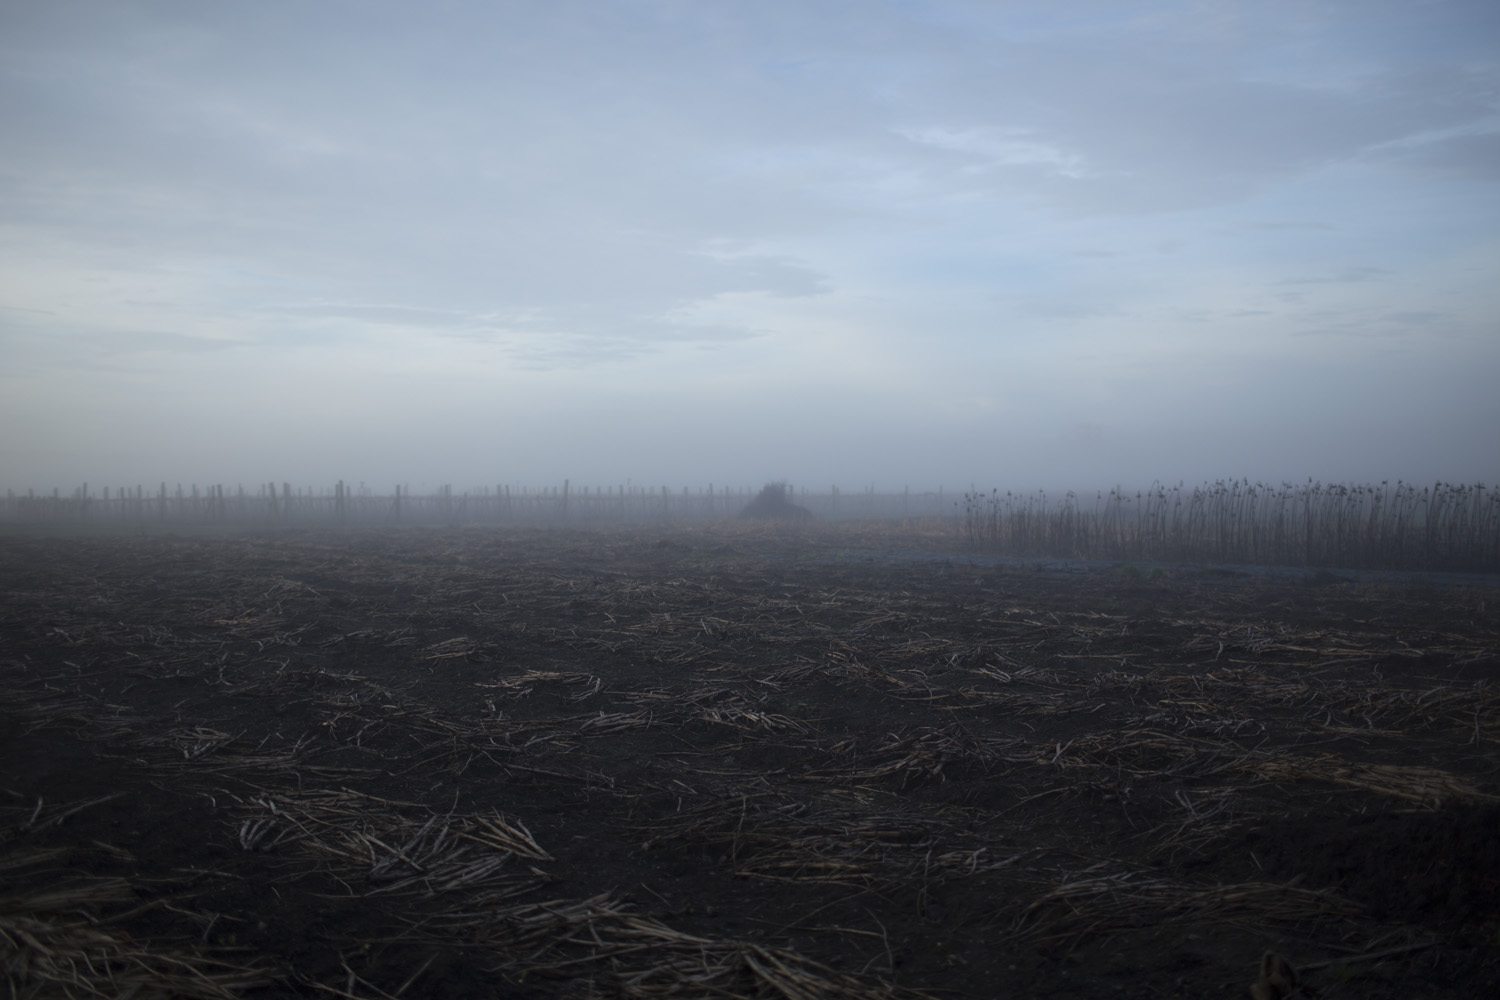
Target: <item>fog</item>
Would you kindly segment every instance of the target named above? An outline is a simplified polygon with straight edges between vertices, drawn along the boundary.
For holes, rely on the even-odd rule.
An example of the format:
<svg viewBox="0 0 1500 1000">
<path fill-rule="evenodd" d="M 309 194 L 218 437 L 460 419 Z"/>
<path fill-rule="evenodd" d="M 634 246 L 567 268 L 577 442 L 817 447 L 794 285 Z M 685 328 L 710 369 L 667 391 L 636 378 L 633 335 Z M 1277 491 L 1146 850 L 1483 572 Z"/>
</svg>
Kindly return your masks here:
<svg viewBox="0 0 1500 1000">
<path fill-rule="evenodd" d="M 0 14 L 0 490 L 170 482 L 437 484 L 753 484 L 776 478 L 810 486 L 1089 488 L 1240 476 L 1269 480 L 1500 480 L 1500 5 L 1473 3 L 472 3 L 7 3 Z"/>
</svg>

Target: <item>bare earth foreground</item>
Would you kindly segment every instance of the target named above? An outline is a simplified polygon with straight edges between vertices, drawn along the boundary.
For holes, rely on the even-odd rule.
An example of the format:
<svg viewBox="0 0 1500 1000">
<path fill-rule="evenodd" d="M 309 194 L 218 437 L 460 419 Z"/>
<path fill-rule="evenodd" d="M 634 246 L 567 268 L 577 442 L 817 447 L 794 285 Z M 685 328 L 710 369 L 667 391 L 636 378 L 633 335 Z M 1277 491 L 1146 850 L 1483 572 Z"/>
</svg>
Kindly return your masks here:
<svg viewBox="0 0 1500 1000">
<path fill-rule="evenodd" d="M 936 543 L 872 532 L 726 527 L 629 532 L 409 531 L 216 537 L 0 538 L 0 963 L 11 996 L 382 997 L 1245 997 L 1267 949 L 1286 956 L 1322 998 L 1485 997 L 1500 983 L 1500 592 L 1484 585 L 1353 584 L 1324 574 L 1249 575 L 1191 569 L 999 567 L 894 555 Z"/>
</svg>

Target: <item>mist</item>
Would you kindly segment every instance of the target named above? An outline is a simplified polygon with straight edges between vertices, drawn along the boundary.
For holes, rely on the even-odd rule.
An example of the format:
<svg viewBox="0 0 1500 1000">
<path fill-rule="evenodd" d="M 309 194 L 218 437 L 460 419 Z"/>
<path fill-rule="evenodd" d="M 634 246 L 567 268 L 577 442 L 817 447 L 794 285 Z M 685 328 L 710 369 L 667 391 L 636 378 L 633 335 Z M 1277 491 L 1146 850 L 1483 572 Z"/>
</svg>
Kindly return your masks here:
<svg viewBox="0 0 1500 1000">
<path fill-rule="evenodd" d="M 781 478 L 812 487 L 1089 489 L 1240 477 L 1270 481 L 1500 480 L 1500 291 L 1500 12 L 1492 3 L 1018 4 L 453 4 L 422 11 L 400 4 L 10 4 L 0 11 L 0 124 L 8 138 L 0 191 L 0 489 L 169 482 L 434 483 L 745 485 Z"/>
</svg>

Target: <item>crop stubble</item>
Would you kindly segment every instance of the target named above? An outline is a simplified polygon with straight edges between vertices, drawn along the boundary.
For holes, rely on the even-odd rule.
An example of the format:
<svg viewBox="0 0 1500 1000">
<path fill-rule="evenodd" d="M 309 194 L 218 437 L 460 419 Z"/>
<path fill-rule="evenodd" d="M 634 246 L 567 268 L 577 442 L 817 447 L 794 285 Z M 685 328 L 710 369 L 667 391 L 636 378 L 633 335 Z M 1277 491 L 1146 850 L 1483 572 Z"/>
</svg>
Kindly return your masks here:
<svg viewBox="0 0 1500 1000">
<path fill-rule="evenodd" d="M 1286 953 L 1328 997 L 1479 996 L 1500 974 L 1497 594 L 1482 587 L 1398 587 L 1176 570 L 1165 574 L 1001 568 L 883 555 L 927 544 L 873 530 L 718 526 L 631 532 L 460 531 L 1 540 L 0 961 L 16 996 L 331 996 L 684 997 L 1149 996 L 1242 993 L 1266 948 Z"/>
</svg>

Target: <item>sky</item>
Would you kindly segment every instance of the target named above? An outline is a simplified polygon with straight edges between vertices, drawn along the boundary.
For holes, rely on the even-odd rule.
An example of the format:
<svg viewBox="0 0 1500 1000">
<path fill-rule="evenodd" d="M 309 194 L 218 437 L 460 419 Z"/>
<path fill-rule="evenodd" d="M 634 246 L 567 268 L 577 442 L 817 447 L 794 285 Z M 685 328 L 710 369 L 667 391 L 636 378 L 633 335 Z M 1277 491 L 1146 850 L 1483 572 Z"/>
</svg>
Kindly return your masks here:
<svg viewBox="0 0 1500 1000">
<path fill-rule="evenodd" d="M 429 484 L 750 486 L 780 478 L 807 487 L 1078 489 L 1238 477 L 1267 481 L 1500 480 L 1500 3 L 1429 0 L 1198 2 L 946 2 L 914 0 L 287 2 L 0 2 L 0 489 L 172 483 Z"/>
</svg>

